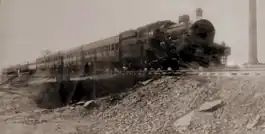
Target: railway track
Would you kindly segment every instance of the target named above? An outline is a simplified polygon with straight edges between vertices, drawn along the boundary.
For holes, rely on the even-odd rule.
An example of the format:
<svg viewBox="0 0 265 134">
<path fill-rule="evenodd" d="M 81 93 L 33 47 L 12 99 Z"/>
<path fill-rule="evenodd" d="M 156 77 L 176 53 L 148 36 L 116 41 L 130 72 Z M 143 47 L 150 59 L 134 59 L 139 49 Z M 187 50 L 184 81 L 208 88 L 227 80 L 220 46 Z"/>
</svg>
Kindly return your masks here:
<svg viewBox="0 0 265 134">
<path fill-rule="evenodd" d="M 98 75 L 91 76 L 75 77 L 70 77 L 70 81 L 74 81 L 90 79 L 105 79 L 119 75 L 134 76 L 148 76 L 146 75 L 153 76 L 157 76 L 155 75 L 162 76 L 169 76 L 188 75 L 209 76 L 226 77 L 234 77 L 247 76 L 245 77 L 252 76 L 265 76 L 265 69 L 263 70 L 252 70 L 248 69 L 244 70 L 235 70 L 232 69 L 228 70 L 190 70 L 172 71 L 165 70 L 157 71 L 147 71 L 149 72 L 143 71 L 129 71 L 123 72 L 109 73 Z M 46 81 L 49 82 L 55 82 L 57 78 L 53 77 L 46 77 Z"/>
<path fill-rule="evenodd" d="M 156 71 L 158 70 L 150 71 L 126 71 L 114 72 L 110 72 L 103 74 L 96 75 L 90 76 L 85 76 L 79 77 L 81 76 L 70 77 L 70 81 L 76 81 L 90 79 L 106 79 L 110 77 L 114 77 L 118 75 L 135 76 L 157 76 L 155 75 L 162 76 L 169 76 L 188 75 L 208 76 L 227 77 L 238 77 L 242 76 L 246 77 L 251 76 L 265 76 L 265 68 L 257 68 L 259 69 L 253 68 L 244 68 L 240 69 L 217 69 L 197 70 L 177 70 L 179 71 L 171 70 L 162 70 Z M 56 82 L 56 76 L 35 75 L 33 78 L 34 80 L 30 81 L 29 84 L 33 84 L 45 82 Z"/>
</svg>

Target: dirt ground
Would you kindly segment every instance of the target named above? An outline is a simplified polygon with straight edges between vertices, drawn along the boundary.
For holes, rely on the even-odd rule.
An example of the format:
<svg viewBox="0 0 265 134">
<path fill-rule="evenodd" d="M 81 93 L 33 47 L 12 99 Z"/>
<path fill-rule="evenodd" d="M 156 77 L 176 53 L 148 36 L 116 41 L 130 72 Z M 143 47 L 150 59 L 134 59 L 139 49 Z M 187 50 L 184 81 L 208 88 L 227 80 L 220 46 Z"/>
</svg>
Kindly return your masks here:
<svg viewBox="0 0 265 134">
<path fill-rule="evenodd" d="M 95 101 L 96 105 L 89 108 L 82 106 L 68 106 L 51 110 L 37 108 L 33 98 L 39 89 L 28 88 L 0 89 L 0 124 L 1 134 L 96 134 L 146 134 L 150 133 L 155 134 L 176 134 L 180 133 L 191 134 L 261 134 L 265 133 L 265 85 L 265 80 L 261 77 L 210 78 L 200 77 L 184 77 L 180 78 L 174 77 L 165 77 L 126 93 L 101 99 Z"/>
</svg>

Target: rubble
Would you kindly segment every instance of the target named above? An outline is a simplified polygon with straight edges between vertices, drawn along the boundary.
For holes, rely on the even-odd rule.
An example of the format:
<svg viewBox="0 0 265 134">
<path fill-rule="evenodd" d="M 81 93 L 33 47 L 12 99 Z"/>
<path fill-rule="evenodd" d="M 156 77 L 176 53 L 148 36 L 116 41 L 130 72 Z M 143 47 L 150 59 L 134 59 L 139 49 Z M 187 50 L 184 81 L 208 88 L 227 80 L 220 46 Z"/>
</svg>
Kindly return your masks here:
<svg viewBox="0 0 265 134">
<path fill-rule="evenodd" d="M 206 102 L 199 108 L 200 113 L 201 112 L 205 112 L 214 110 L 221 106 L 223 103 L 223 101 L 221 100 L 214 100 L 216 101 Z"/>
<path fill-rule="evenodd" d="M 142 85 L 146 85 L 153 81 L 155 79 L 148 79 L 148 80 L 142 82 L 138 82 Z"/>
<path fill-rule="evenodd" d="M 88 108 L 94 104 L 94 100 L 90 100 L 90 101 L 85 102 L 83 106 L 86 108 Z"/>
<path fill-rule="evenodd" d="M 258 114 L 255 119 L 251 122 L 248 124 L 247 123 L 247 127 L 246 125 L 247 129 L 251 129 L 255 127 L 259 122 L 261 118 L 260 114 L 259 116 Z"/>
<path fill-rule="evenodd" d="M 265 98 L 261 96 L 265 89 L 263 78 L 253 77 L 222 78 L 210 77 L 200 77 L 184 76 L 182 77 L 164 77 L 153 81 L 146 85 L 124 93 L 106 97 L 95 100 L 72 105 L 66 107 L 54 109 L 48 112 L 40 110 L 27 110 L 30 103 L 22 101 L 22 97 L 17 99 L 18 95 L 5 94 L 1 95 L 3 98 L 0 104 L 1 108 L 6 110 L 1 112 L 7 114 L 16 114 L 12 118 L 7 115 L 3 118 L 4 114 L 0 115 L 0 119 L 7 119 L 4 123 L 0 121 L 2 127 L 8 127 L 11 131 L 17 127 L 13 124 L 22 124 L 27 128 L 29 132 L 33 132 L 35 129 L 28 128 L 38 125 L 38 134 L 44 131 L 56 134 L 63 133 L 70 133 L 68 130 L 74 133 L 85 133 L 96 134 L 100 133 L 121 134 L 148 133 L 157 134 L 164 133 L 173 134 L 177 133 L 198 134 L 227 134 L 264 133 L 263 125 L 258 125 L 264 122 L 263 116 L 265 115 Z M 12 110 L 16 107 L 14 104 L 19 104 L 16 110 L 27 114 L 21 114 L 8 111 L 7 110 Z M 95 104 L 99 107 L 90 107 Z M 32 123 L 36 121 L 36 124 Z M 87 106 L 90 108 L 85 108 Z"/>
<path fill-rule="evenodd" d="M 184 116 L 174 122 L 174 126 L 177 131 L 185 131 L 190 126 L 192 119 L 192 118 L 194 115 L 194 111 L 191 112 Z"/>
<path fill-rule="evenodd" d="M 80 101 L 75 104 L 76 105 L 83 105 L 87 102 L 84 101 Z"/>
</svg>

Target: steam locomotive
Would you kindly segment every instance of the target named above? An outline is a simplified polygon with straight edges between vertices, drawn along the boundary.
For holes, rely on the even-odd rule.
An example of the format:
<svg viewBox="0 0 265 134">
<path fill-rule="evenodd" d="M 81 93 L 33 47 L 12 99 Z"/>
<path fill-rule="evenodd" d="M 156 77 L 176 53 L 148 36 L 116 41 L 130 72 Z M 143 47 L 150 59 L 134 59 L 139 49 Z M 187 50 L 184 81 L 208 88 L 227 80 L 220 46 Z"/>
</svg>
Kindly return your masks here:
<svg viewBox="0 0 265 134">
<path fill-rule="evenodd" d="M 36 59 L 36 61 L 23 67 L 19 66 L 7 69 L 7 73 L 15 72 L 19 69 L 24 71 L 29 70 L 39 71 L 50 70 L 54 70 L 63 64 L 63 68 L 67 68 L 74 72 L 82 70 L 85 73 L 90 73 L 93 71 L 101 71 L 107 69 L 122 69 L 122 67 L 127 66 L 128 68 L 137 70 L 145 68 L 162 68 L 164 69 L 170 67 L 177 69 L 181 67 L 187 67 L 187 63 L 196 63 L 200 66 L 207 67 L 212 63 L 217 64 L 221 64 L 221 57 L 226 56 L 230 54 L 230 48 L 216 43 L 214 43 L 215 29 L 213 25 L 209 20 L 201 19 L 191 23 L 189 15 L 184 15 L 179 17 L 179 22 L 175 22 L 168 20 L 160 21 L 143 26 L 138 28 L 125 31 L 117 35 L 101 40 L 79 46 L 68 51 L 61 51 Z"/>
</svg>

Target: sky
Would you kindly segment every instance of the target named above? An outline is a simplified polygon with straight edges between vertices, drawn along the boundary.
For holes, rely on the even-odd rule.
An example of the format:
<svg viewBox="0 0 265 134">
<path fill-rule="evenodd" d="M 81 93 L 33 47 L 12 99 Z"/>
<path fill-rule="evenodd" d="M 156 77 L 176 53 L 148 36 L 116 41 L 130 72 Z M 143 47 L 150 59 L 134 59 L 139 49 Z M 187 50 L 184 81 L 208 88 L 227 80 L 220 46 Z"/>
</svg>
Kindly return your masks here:
<svg viewBox="0 0 265 134">
<path fill-rule="evenodd" d="M 168 20 L 177 21 L 178 17 L 183 14 L 188 14 L 195 20 L 195 9 L 199 7 L 203 9 L 204 18 L 208 19 L 216 26 L 216 42 L 225 41 L 228 45 L 232 47 L 232 54 L 228 59 L 237 63 L 243 63 L 248 61 L 248 0 L 2 0 L 0 7 L 0 68 L 10 65 L 33 60 L 42 54 L 43 51 L 47 49 L 52 51 L 65 50 L 79 45 L 84 44 L 104 38 L 116 35 L 120 32 L 133 28 L 136 28 L 145 24 L 159 20 Z M 258 0 L 258 58 L 260 62 L 265 62 L 264 46 L 265 42 L 263 26 L 265 23 L 265 18 L 261 15 L 264 11 L 265 1 Z"/>
</svg>

